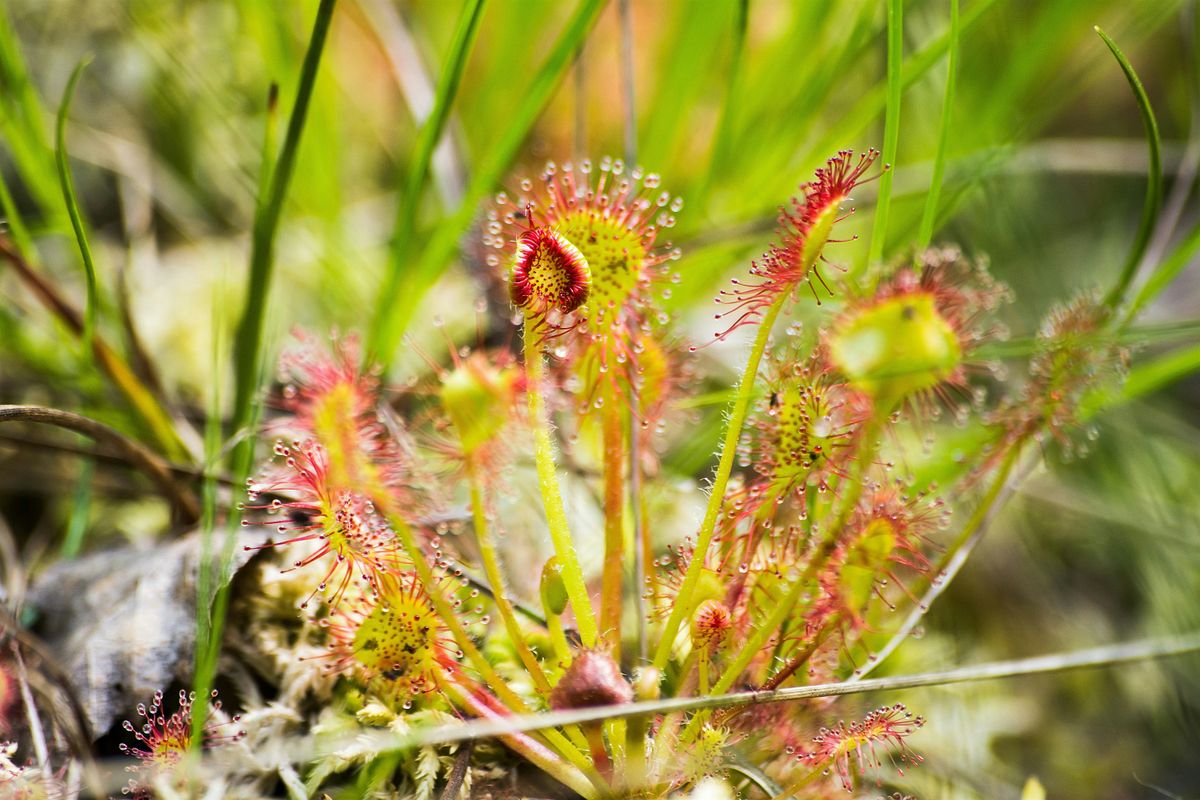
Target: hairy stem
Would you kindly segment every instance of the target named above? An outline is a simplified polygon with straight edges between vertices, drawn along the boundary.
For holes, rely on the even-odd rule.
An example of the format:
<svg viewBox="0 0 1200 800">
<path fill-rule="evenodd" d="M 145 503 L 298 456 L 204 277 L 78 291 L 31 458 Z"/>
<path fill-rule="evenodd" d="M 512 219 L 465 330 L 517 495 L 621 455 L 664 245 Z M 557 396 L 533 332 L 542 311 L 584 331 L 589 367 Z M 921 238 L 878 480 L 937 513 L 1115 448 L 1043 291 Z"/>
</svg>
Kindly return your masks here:
<svg viewBox="0 0 1200 800">
<path fill-rule="evenodd" d="M 502 621 L 517 653 L 528 672 L 538 692 L 545 696 L 549 695 L 551 687 L 536 657 L 532 652 L 517 621 L 515 611 L 507 596 L 507 591 L 501 570 L 495 542 L 489 523 L 475 453 L 466 453 L 465 459 L 475 531 L 483 567 L 492 591 L 492 597 Z"/>
<path fill-rule="evenodd" d="M 524 348 L 529 414 L 535 440 L 535 455 L 539 487 L 542 497 L 549 530 L 555 553 L 562 567 L 562 578 L 576 617 L 581 639 L 585 647 L 594 647 L 597 639 L 597 624 L 566 518 L 555 464 L 550 425 L 542 391 L 544 364 L 541 348 L 542 337 L 536 319 L 526 316 L 524 331 Z"/>
<path fill-rule="evenodd" d="M 663 670 L 670 656 L 682 620 L 692 611 L 693 598 L 707 551 L 711 543 L 736 455 L 737 446 L 753 395 L 758 368 L 767 346 L 772 328 L 788 296 L 784 291 L 767 311 L 761 321 L 743 372 L 727 427 L 720 457 L 704 518 L 697 539 L 693 557 L 688 566 L 674 606 L 660 639 L 653 662 L 655 669 Z"/>
<path fill-rule="evenodd" d="M 622 587 L 624 572 L 624 518 L 625 502 L 624 469 L 626 461 L 622 410 L 618 393 L 607 381 L 608 389 L 601 412 L 602 416 L 605 536 L 605 544 L 601 591 L 600 629 L 609 640 L 608 645 L 613 659 L 619 662 L 621 645 Z"/>
</svg>

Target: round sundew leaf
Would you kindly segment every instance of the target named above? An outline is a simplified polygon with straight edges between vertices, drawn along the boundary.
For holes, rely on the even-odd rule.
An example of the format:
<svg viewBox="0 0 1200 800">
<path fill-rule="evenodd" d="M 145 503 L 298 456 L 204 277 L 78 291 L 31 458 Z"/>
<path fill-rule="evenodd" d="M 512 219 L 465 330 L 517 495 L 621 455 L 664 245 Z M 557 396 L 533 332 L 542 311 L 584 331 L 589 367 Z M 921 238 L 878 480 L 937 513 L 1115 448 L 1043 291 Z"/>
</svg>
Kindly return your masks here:
<svg viewBox="0 0 1200 800">
<path fill-rule="evenodd" d="M 838 325 L 829 340 L 831 358 L 836 367 L 853 383 L 874 396 L 877 401 L 885 405 L 897 403 L 913 394 L 933 388 L 951 376 L 961 363 L 963 352 L 954 326 L 939 313 L 933 295 L 922 292 L 889 298 L 858 312 Z"/>
<path fill-rule="evenodd" d="M 885 568 L 896 545 L 896 532 L 892 523 L 885 519 L 872 519 L 849 549 L 838 577 L 839 588 L 848 607 L 855 611 L 863 610 L 869 601 L 881 571 Z"/>
<path fill-rule="evenodd" d="M 468 453 L 474 452 L 497 434 L 508 419 L 516 377 L 514 370 L 497 370 L 481 360 L 470 359 L 443 377 L 440 393 L 442 404 L 459 438 L 463 450 Z"/>
</svg>

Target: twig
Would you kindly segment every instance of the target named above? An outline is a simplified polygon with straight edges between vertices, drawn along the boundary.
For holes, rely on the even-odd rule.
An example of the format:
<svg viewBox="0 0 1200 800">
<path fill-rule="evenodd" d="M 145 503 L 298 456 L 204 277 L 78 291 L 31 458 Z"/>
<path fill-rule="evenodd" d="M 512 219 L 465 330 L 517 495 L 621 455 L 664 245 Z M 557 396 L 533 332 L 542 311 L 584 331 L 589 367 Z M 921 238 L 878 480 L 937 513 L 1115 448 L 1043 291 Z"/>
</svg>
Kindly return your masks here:
<svg viewBox="0 0 1200 800">
<path fill-rule="evenodd" d="M 18 645 L 37 657 L 39 670 L 34 675 L 43 675 L 58 686 L 65 698 L 71 712 L 68 725 L 61 726 L 71 743 L 72 749 L 83 765 L 85 777 L 94 796 L 105 796 L 100 788 L 103 784 L 98 775 L 91 748 L 94 735 L 86 713 L 74 689 L 71 679 L 47 646 L 38 638 L 20 626 L 17 620 L 7 607 L 0 605 L 0 634 L 12 636 Z"/>
<path fill-rule="evenodd" d="M 474 746 L 474 742 L 467 742 L 460 749 L 456 755 L 453 770 L 448 778 L 447 783 L 441 795 L 441 800 L 455 800 L 458 796 L 465 778 Z"/>
<path fill-rule="evenodd" d="M 176 483 L 169 463 L 139 443 L 107 425 L 71 412 L 36 406 L 0 405 L 0 421 L 16 421 L 50 425 L 80 433 L 111 447 L 120 455 L 146 473 L 159 487 L 166 498 L 171 501 L 179 520 L 189 525 L 199 519 L 200 513 L 199 503 L 190 490 Z"/>
<path fill-rule="evenodd" d="M 38 763 L 44 775 L 49 779 L 51 774 L 44 729 L 29 687 L 28 673 L 17 642 L 13 640 L 10 646 L 17 668 L 22 700 L 25 707 L 27 721 L 30 727 L 29 731 Z"/>
</svg>

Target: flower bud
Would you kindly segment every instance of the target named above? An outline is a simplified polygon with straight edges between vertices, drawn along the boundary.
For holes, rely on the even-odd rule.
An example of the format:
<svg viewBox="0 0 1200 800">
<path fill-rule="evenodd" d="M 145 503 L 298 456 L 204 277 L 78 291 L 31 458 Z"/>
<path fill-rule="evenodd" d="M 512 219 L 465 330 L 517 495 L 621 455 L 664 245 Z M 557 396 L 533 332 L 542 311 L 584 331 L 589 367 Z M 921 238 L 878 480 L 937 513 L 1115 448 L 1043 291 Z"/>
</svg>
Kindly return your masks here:
<svg viewBox="0 0 1200 800">
<path fill-rule="evenodd" d="M 585 650 L 578 654 L 551 693 L 549 700 L 550 707 L 557 710 L 572 709 L 628 703 L 633 700 L 633 690 L 615 662 L 607 653 Z"/>
<path fill-rule="evenodd" d="M 561 565 L 556 557 L 551 557 L 546 563 L 542 571 L 540 586 L 541 599 L 546 613 L 556 616 L 560 615 L 564 612 L 568 602 L 568 596 L 563 578 L 561 574 Z"/>
</svg>

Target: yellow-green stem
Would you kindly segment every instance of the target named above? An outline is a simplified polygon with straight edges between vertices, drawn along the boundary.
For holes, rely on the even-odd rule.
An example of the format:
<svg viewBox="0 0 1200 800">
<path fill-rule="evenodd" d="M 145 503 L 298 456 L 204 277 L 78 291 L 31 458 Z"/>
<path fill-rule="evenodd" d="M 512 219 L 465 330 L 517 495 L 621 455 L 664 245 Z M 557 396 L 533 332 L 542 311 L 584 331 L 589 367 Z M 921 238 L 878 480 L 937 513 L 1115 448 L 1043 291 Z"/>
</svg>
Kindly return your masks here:
<svg viewBox="0 0 1200 800">
<path fill-rule="evenodd" d="M 736 455 L 737 446 L 753 394 L 758 368 L 767 346 L 772 328 L 788 296 L 784 291 L 769 308 L 761 321 L 741 379 L 726 431 L 720 459 L 703 521 L 697 539 L 692 560 L 689 564 L 670 616 L 661 636 L 653 662 L 655 668 L 662 671 L 670 657 L 678 631 L 683 619 L 692 612 L 692 598 L 699 580 L 706 554 L 713 538 L 718 517 L 722 507 L 726 488 Z"/>
<path fill-rule="evenodd" d="M 608 640 L 609 650 L 614 660 L 620 663 L 622 600 L 622 586 L 624 574 L 624 476 L 625 458 L 623 414 L 619 395 L 611 383 L 605 381 L 604 402 L 601 410 L 602 420 L 605 533 L 605 548 L 601 587 L 600 629 Z"/>
<path fill-rule="evenodd" d="M 647 769 L 646 736 L 649 717 L 640 715 L 635 715 L 627 720 L 627 732 L 628 738 L 624 772 L 625 778 L 623 786 L 618 784 L 617 788 L 622 788 L 631 793 L 636 793 L 646 781 Z"/>
<path fill-rule="evenodd" d="M 564 627 L 560 616 L 551 612 L 547 609 L 546 613 L 547 625 L 552 643 L 562 667 L 565 670 L 572 660 L 572 652 L 566 636 Z"/>
<path fill-rule="evenodd" d="M 490 529 L 475 453 L 470 452 L 465 455 L 466 472 L 468 478 L 475 532 L 485 573 L 492 590 L 493 599 L 500 617 L 519 657 L 526 668 L 537 691 L 547 697 L 551 691 L 551 686 L 538 660 L 529 647 L 515 615 L 515 611 L 507 596 L 507 590 L 500 567 L 495 542 Z"/>
<path fill-rule="evenodd" d="M 544 365 L 541 349 L 542 338 L 536 318 L 527 315 L 524 328 L 524 347 L 529 413 L 535 441 L 535 453 L 538 481 L 554 551 L 561 564 L 563 581 L 574 612 L 583 646 L 595 647 L 597 636 L 597 625 L 586 586 L 569 529 L 561 495 L 555 463 L 549 420 L 542 392 Z"/>
</svg>

